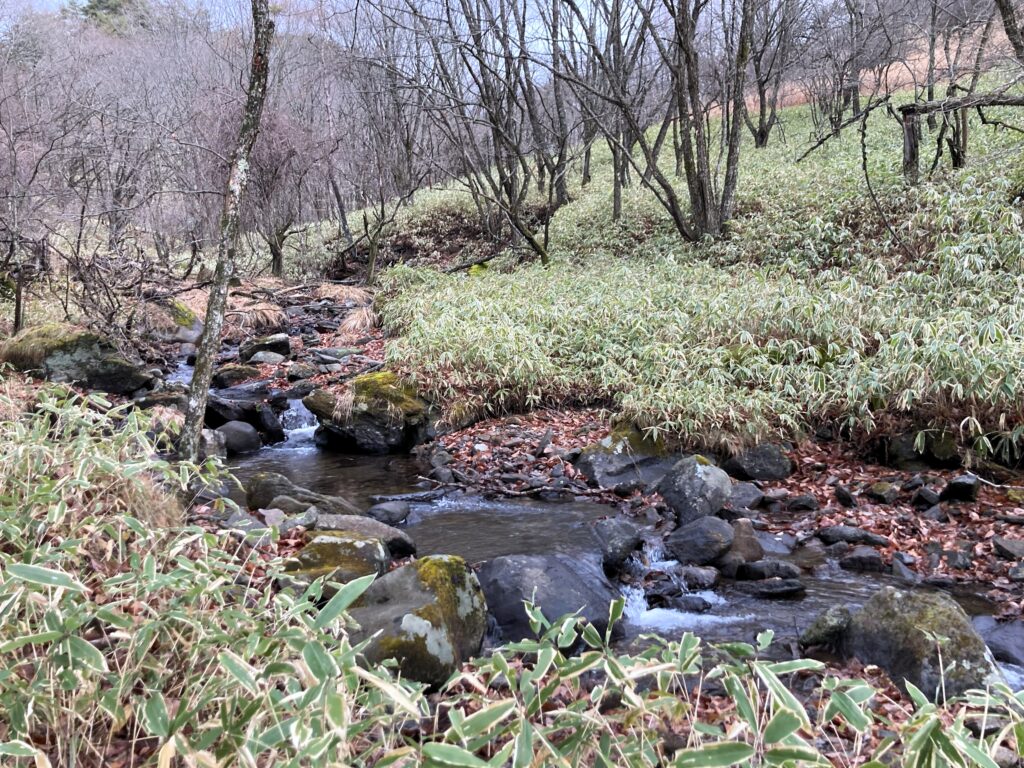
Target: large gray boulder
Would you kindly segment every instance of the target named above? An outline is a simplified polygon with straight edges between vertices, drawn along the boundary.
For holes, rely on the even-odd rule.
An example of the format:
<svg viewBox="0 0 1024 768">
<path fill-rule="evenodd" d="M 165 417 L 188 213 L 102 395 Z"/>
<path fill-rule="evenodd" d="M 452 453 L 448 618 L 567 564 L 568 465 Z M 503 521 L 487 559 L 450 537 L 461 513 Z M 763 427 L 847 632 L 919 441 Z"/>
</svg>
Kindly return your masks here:
<svg viewBox="0 0 1024 768">
<path fill-rule="evenodd" d="M 641 528 L 631 521 L 621 517 L 609 517 L 598 521 L 592 526 L 596 537 L 600 543 L 603 557 L 603 565 L 607 573 L 616 573 L 621 569 L 629 556 L 640 547 L 643 541 L 643 536 Z"/>
<path fill-rule="evenodd" d="M 477 578 L 461 558 L 450 556 L 428 556 L 393 571 L 376 580 L 348 612 L 359 628 L 349 633 L 353 643 L 370 640 L 363 652 L 369 663 L 380 663 L 389 659 L 395 660 L 403 677 L 439 687 L 469 659 L 479 652 L 487 626 L 487 606 Z"/>
<path fill-rule="evenodd" d="M 309 506 L 316 506 L 320 512 L 327 514 L 360 514 L 359 508 L 341 497 L 331 496 L 314 492 L 296 485 L 284 475 L 271 472 L 260 472 L 250 478 L 246 491 L 246 504 L 251 509 L 265 509 L 279 506 L 272 503 L 280 497 L 286 497 Z"/>
<path fill-rule="evenodd" d="M 15 369 L 36 373 L 52 381 L 74 383 L 88 388 L 119 395 L 127 395 L 152 386 L 157 379 L 140 364 L 129 360 L 119 353 L 108 340 L 95 333 L 65 324 L 53 323 L 26 328 L 0 345 L 0 363 L 10 363 Z"/>
<path fill-rule="evenodd" d="M 723 469 L 734 477 L 743 480 L 782 480 L 792 474 L 793 468 L 792 461 L 780 446 L 765 443 L 746 450 L 728 459 L 723 465 Z"/>
<path fill-rule="evenodd" d="M 946 594 L 935 592 L 907 591 L 886 587 L 873 595 L 862 609 L 848 616 L 837 610 L 819 618 L 802 638 L 804 644 L 832 645 L 845 655 L 884 668 L 893 680 L 903 688 L 907 681 L 917 687 L 931 700 L 938 700 L 942 695 L 957 696 L 972 688 L 982 688 L 999 680 L 1000 676 L 985 643 L 961 607 Z"/>
<path fill-rule="evenodd" d="M 351 380 L 348 391 L 342 395 L 323 389 L 316 389 L 301 401 L 318 418 L 319 426 L 314 438 L 320 446 L 353 453 L 384 454 L 407 451 L 431 435 L 428 406 L 418 395 L 413 386 L 401 380 L 392 372 L 385 371 L 361 375 Z"/>
<path fill-rule="evenodd" d="M 619 429 L 599 442 L 585 448 L 575 463 L 577 467 L 591 484 L 610 490 L 621 495 L 627 495 L 637 490 L 654 489 L 679 458 L 666 455 L 663 445 L 647 439 L 636 429 Z"/>
<path fill-rule="evenodd" d="M 239 348 L 239 360 L 244 363 L 248 361 L 259 352 L 272 352 L 287 358 L 291 351 L 289 336 L 284 332 L 250 339 L 242 343 Z"/>
<path fill-rule="evenodd" d="M 548 555 L 507 555 L 485 562 L 477 573 L 490 610 L 495 619 L 505 641 L 512 642 L 534 637 L 524 606 L 524 601 L 531 601 L 538 606 L 546 618 L 552 620 L 577 612 L 602 633 L 607 629 L 610 604 L 619 594 L 608 580 L 597 557 L 552 554 Z"/>
<path fill-rule="evenodd" d="M 262 447 L 262 441 L 259 432 L 250 424 L 240 421 L 230 421 L 215 430 L 223 436 L 226 450 L 229 456 L 234 455 L 250 453 L 257 451 Z"/>
<path fill-rule="evenodd" d="M 716 517 L 702 517 L 677 529 L 665 539 L 665 550 L 682 565 L 705 565 L 713 562 L 730 549 L 734 539 L 734 529 L 728 522 Z"/>
<path fill-rule="evenodd" d="M 701 456 L 691 456 L 681 460 L 672 467 L 659 484 L 657 489 L 670 509 L 674 512 L 679 525 L 685 525 L 701 517 L 717 514 L 731 498 L 732 485 L 728 475 L 722 470 L 714 466 Z"/>
</svg>

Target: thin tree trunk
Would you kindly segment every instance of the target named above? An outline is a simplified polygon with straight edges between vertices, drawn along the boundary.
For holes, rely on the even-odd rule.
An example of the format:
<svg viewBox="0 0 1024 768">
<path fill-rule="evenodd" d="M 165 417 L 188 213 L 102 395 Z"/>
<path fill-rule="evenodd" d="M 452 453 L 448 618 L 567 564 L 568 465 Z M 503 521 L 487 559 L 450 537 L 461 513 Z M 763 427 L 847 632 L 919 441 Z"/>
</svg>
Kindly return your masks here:
<svg viewBox="0 0 1024 768">
<path fill-rule="evenodd" d="M 204 329 L 198 345 L 195 368 L 189 392 L 188 407 L 178 452 L 183 459 L 195 461 L 199 456 L 200 440 L 214 363 L 219 347 L 227 301 L 228 283 L 232 275 L 240 226 L 240 205 L 249 176 L 249 158 L 257 137 L 266 96 L 269 65 L 269 54 L 274 31 L 274 22 L 270 17 L 269 0 L 252 0 L 253 46 L 248 90 L 237 145 L 232 155 L 222 211 L 216 268 L 208 302 Z"/>
</svg>

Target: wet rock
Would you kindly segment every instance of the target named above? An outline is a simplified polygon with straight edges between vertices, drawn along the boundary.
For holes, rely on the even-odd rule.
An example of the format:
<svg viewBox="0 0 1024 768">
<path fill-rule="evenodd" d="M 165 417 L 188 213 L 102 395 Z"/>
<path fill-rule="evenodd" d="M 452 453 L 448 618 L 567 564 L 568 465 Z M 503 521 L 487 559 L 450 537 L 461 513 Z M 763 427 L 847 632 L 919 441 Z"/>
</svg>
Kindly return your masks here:
<svg viewBox="0 0 1024 768">
<path fill-rule="evenodd" d="M 374 538 L 382 540 L 393 557 L 400 558 L 415 554 L 416 546 L 413 540 L 406 532 L 365 516 L 334 514 L 326 514 L 321 510 L 314 526 L 317 531 L 336 531 L 368 538 Z"/>
<path fill-rule="evenodd" d="M 699 590 L 710 589 L 716 585 L 719 580 L 719 573 L 715 568 L 694 566 L 682 566 L 677 569 L 676 574 L 682 583 L 690 590 Z"/>
<path fill-rule="evenodd" d="M 235 386 L 245 381 L 259 376 L 260 372 L 258 368 L 248 365 L 233 363 L 220 366 L 213 375 L 211 383 L 215 388 L 226 388 Z"/>
<path fill-rule="evenodd" d="M 820 540 L 815 538 L 809 540 L 793 552 L 793 561 L 800 567 L 806 569 L 812 569 L 822 565 L 827 561 L 827 554 L 824 545 Z"/>
<path fill-rule="evenodd" d="M 852 617 L 850 610 L 845 606 L 836 605 L 830 607 L 813 620 L 810 626 L 800 635 L 799 642 L 804 647 L 823 647 L 834 651 L 840 649 L 844 637 L 850 625 Z"/>
<path fill-rule="evenodd" d="M 774 559 L 765 559 L 742 564 L 737 571 L 736 578 L 742 580 L 763 580 L 775 578 L 790 579 L 798 579 L 801 574 L 800 568 L 792 563 Z"/>
<path fill-rule="evenodd" d="M 899 496 L 899 488 L 891 482 L 880 481 L 872 484 L 862 492 L 862 495 L 877 503 L 884 504 L 893 504 Z"/>
<path fill-rule="evenodd" d="M 973 626 L 979 633 L 991 651 L 996 660 L 1005 663 L 1013 664 L 1020 667 L 1024 667 L 1024 621 L 1018 619 L 1005 622 L 1001 622 L 990 616 L 979 616 L 972 620 Z"/>
<path fill-rule="evenodd" d="M 941 501 L 970 502 L 977 500 L 982 484 L 979 478 L 973 474 L 968 473 L 952 478 L 943 489 L 940 495 Z"/>
<path fill-rule="evenodd" d="M 231 421 L 217 428 L 217 432 L 223 436 L 226 449 L 229 456 L 255 452 L 262 447 L 262 441 L 258 432 L 252 425 L 241 421 Z"/>
<path fill-rule="evenodd" d="M 902 581 L 911 584 L 919 583 L 921 580 L 920 576 L 898 558 L 894 557 L 892 561 L 891 568 L 893 576 Z"/>
<path fill-rule="evenodd" d="M 285 333 L 278 333 L 246 340 L 239 347 L 239 360 L 243 363 L 250 361 L 258 352 L 270 352 L 286 357 L 291 354 L 290 337 Z"/>
<path fill-rule="evenodd" d="M 710 464 L 702 457 L 691 456 L 681 460 L 674 465 L 659 484 L 657 489 L 670 509 L 674 512 L 678 525 L 685 525 L 702 517 L 716 514 L 728 501 L 731 495 L 732 487 L 730 479 L 724 471 Z"/>
<path fill-rule="evenodd" d="M 787 500 L 786 505 L 787 509 L 791 511 L 814 511 L 819 509 L 819 503 L 814 495 L 810 494 L 803 494 L 791 497 Z"/>
<path fill-rule="evenodd" d="M 595 557 L 553 554 L 549 555 L 507 555 L 485 562 L 477 573 L 490 610 L 505 641 L 511 642 L 534 637 L 523 604 L 532 599 L 550 621 L 577 612 L 602 633 L 606 630 L 610 603 L 619 595 L 605 575 L 600 561 Z"/>
<path fill-rule="evenodd" d="M 278 497 L 289 497 L 308 506 L 316 506 L 321 512 L 329 514 L 359 514 L 359 509 L 355 505 L 340 497 L 329 496 L 311 491 L 296 485 L 283 475 L 271 472 L 260 472 L 250 478 L 246 491 L 246 504 L 250 509 L 271 508 L 282 508 Z"/>
<path fill-rule="evenodd" d="M 873 546 L 888 546 L 888 538 L 852 526 L 838 525 L 824 528 L 818 531 L 818 537 L 825 543 L 830 545 L 839 542 L 843 542 L 851 544 L 867 544 Z"/>
<path fill-rule="evenodd" d="M 64 324 L 52 323 L 27 328 L 0 344 L 0 363 L 8 363 L 18 370 L 36 373 L 52 381 L 74 383 L 88 388 L 114 394 L 127 395 L 152 387 L 156 380 L 153 374 L 138 363 L 129 360 L 118 352 L 109 340 L 95 333 Z"/>
<path fill-rule="evenodd" d="M 428 556 L 386 574 L 374 581 L 349 612 L 360 628 L 349 632 L 353 644 L 370 639 L 364 655 L 371 664 L 394 658 L 403 677 L 437 687 L 441 685 L 467 661 L 479 652 L 487 626 L 487 606 L 478 579 L 461 558 L 450 556 Z"/>
<path fill-rule="evenodd" d="M 716 517 L 702 517 L 675 530 L 665 541 L 665 550 L 683 565 L 704 565 L 712 562 L 728 551 L 733 542 L 734 532 L 730 524 Z"/>
<path fill-rule="evenodd" d="M 626 519 L 619 517 L 610 517 L 597 521 L 593 526 L 594 532 L 601 546 L 603 566 L 607 572 L 613 574 L 619 572 L 626 560 L 642 543 L 643 539 L 641 529 L 635 524 Z"/>
<path fill-rule="evenodd" d="M 924 485 L 916 490 L 911 500 L 912 505 L 916 508 L 921 509 L 927 509 L 937 505 L 940 501 L 940 496 L 936 491 Z"/>
<path fill-rule="evenodd" d="M 664 601 L 663 607 L 673 610 L 688 613 L 703 613 L 708 611 L 712 606 L 708 601 L 698 595 L 686 594 L 680 594 L 671 597 Z"/>
<path fill-rule="evenodd" d="M 734 510 L 739 510 L 744 509 L 753 510 L 761 505 L 765 497 L 764 493 L 755 484 L 748 482 L 738 482 L 733 485 L 728 504 Z"/>
<path fill-rule="evenodd" d="M 792 534 L 786 533 L 774 533 L 766 531 L 757 531 L 756 536 L 765 554 L 780 556 L 787 556 L 791 554 L 796 545 L 796 539 Z"/>
<path fill-rule="evenodd" d="M 292 587 L 303 590 L 316 579 L 323 577 L 328 581 L 345 583 L 369 574 L 382 575 L 390 563 L 390 557 L 384 544 L 380 539 L 362 536 L 352 533 L 336 534 L 317 534 L 309 537 L 305 546 L 296 555 L 285 562 L 282 581 Z M 325 588 L 325 595 L 333 595 L 333 588 Z"/>
<path fill-rule="evenodd" d="M 885 566 L 881 554 L 874 548 L 864 545 L 857 545 L 851 551 L 840 559 L 839 564 L 842 569 L 855 572 L 872 572 L 879 573 L 884 572 Z"/>
<path fill-rule="evenodd" d="M 734 535 L 729 554 L 736 555 L 740 558 L 740 562 L 745 563 L 761 560 L 764 555 L 764 550 L 750 521 L 744 519 L 734 521 L 732 524 Z"/>
<path fill-rule="evenodd" d="M 1012 539 L 1002 536 L 995 536 L 992 541 L 995 552 L 1002 558 L 1012 560 L 1024 560 L 1024 540 L 1018 539 Z"/>
<path fill-rule="evenodd" d="M 372 454 L 383 454 L 406 451 L 426 439 L 431 433 L 427 404 L 418 396 L 413 386 L 400 380 L 393 372 L 384 371 L 357 376 L 349 384 L 349 389 L 343 397 L 319 388 L 303 399 L 304 405 L 317 416 L 320 425 L 315 437 L 319 445 L 345 451 Z"/>
<path fill-rule="evenodd" d="M 837 484 L 834 490 L 834 494 L 837 501 L 843 506 L 849 508 L 853 508 L 857 507 L 857 501 L 852 492 L 845 485 Z"/>
<path fill-rule="evenodd" d="M 599 443 L 583 450 L 576 462 L 577 467 L 591 484 L 614 492 L 620 495 L 627 495 L 637 490 L 643 490 L 656 487 L 675 463 L 676 459 L 662 455 L 634 455 Z"/>
<path fill-rule="evenodd" d="M 265 440 L 268 444 L 283 442 L 286 438 L 285 430 L 280 418 L 275 410 L 269 406 L 261 404 L 256 410 L 254 427 L 264 436 Z"/>
<path fill-rule="evenodd" d="M 848 629 L 843 634 L 842 645 L 845 655 L 856 657 L 865 664 L 875 664 L 884 668 L 899 686 L 908 680 L 933 701 L 940 696 L 944 687 L 946 696 L 957 696 L 971 688 L 983 688 L 999 678 L 984 642 L 960 606 L 945 594 L 937 592 L 903 591 L 888 587 L 876 593 L 851 619 Z M 934 637 L 944 638 L 940 654 Z"/>
<path fill-rule="evenodd" d="M 722 467 L 727 473 L 741 480 L 781 480 L 787 478 L 793 472 L 793 465 L 789 457 L 780 446 L 772 444 L 761 444 L 738 454 L 725 462 Z"/>
<path fill-rule="evenodd" d="M 949 517 L 946 511 L 942 505 L 936 504 L 923 512 L 922 515 L 926 519 L 942 523 L 948 522 Z"/>
<path fill-rule="evenodd" d="M 806 593 L 806 586 L 796 579 L 773 578 L 759 581 L 738 582 L 735 586 L 735 590 L 757 597 L 765 599 L 775 599 L 796 597 Z"/>
<path fill-rule="evenodd" d="M 366 516 L 390 526 L 395 526 L 404 522 L 410 513 L 410 507 L 409 503 L 402 501 L 393 501 L 376 504 L 367 510 Z"/>
</svg>

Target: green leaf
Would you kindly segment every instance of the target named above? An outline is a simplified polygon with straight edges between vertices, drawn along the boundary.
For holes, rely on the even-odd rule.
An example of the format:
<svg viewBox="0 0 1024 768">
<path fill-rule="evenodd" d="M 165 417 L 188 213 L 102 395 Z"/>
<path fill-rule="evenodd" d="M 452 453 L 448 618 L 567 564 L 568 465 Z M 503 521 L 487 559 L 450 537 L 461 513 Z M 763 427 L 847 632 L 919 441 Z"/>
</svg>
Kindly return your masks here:
<svg viewBox="0 0 1024 768">
<path fill-rule="evenodd" d="M 34 757 L 42 753 L 31 745 L 21 740 L 0 743 L 0 755 L 14 757 Z"/>
<path fill-rule="evenodd" d="M 168 712 L 164 698 L 161 693 L 155 692 L 146 702 L 142 710 L 142 716 L 143 724 L 149 734 L 164 739 L 168 738 L 170 723 Z"/>
<path fill-rule="evenodd" d="M 217 656 L 222 667 L 251 694 L 256 695 L 260 692 L 256 677 L 256 671 L 238 655 L 226 649 Z"/>
<path fill-rule="evenodd" d="M 5 569 L 7 574 L 21 581 L 42 586 L 68 589 L 74 591 L 84 591 L 85 587 L 62 571 L 55 570 L 35 565 L 20 563 L 10 563 Z"/>
<path fill-rule="evenodd" d="M 0 653 L 7 653 L 18 649 L 26 645 L 50 643 L 63 638 L 63 633 L 59 631 L 48 631 L 14 639 L 0 646 Z"/>
<path fill-rule="evenodd" d="M 320 630 L 334 622 L 347 608 L 359 598 L 376 578 L 376 574 L 371 573 L 347 583 L 340 587 L 335 594 L 321 610 L 314 623 L 314 629 Z"/>
<path fill-rule="evenodd" d="M 772 744 L 782 741 L 799 729 L 801 725 L 801 721 L 799 717 L 787 709 L 780 709 L 771 719 L 765 728 L 763 734 L 763 740 L 767 743 Z"/>
<path fill-rule="evenodd" d="M 677 768 L 726 768 L 747 760 L 754 755 L 754 749 L 745 743 L 733 742 L 721 742 L 700 747 L 682 750 L 677 753 L 673 765 Z"/>
<path fill-rule="evenodd" d="M 311 674 L 321 683 L 336 677 L 339 671 L 337 666 L 322 644 L 314 640 L 306 643 L 302 650 L 302 656 Z"/>
<path fill-rule="evenodd" d="M 498 702 L 482 709 L 466 718 L 462 724 L 461 730 L 466 739 L 470 739 L 488 731 L 512 712 L 516 706 L 516 700 L 507 700 Z"/>
<path fill-rule="evenodd" d="M 80 665 L 94 672 L 102 673 L 108 670 L 105 658 L 102 653 L 89 642 L 78 636 L 68 636 L 69 655 L 73 662 L 77 662 L 76 666 Z"/>
<path fill-rule="evenodd" d="M 422 750 L 426 766 L 451 766 L 455 768 L 486 768 L 487 763 L 468 751 L 456 745 L 437 743 L 427 743 Z"/>
</svg>

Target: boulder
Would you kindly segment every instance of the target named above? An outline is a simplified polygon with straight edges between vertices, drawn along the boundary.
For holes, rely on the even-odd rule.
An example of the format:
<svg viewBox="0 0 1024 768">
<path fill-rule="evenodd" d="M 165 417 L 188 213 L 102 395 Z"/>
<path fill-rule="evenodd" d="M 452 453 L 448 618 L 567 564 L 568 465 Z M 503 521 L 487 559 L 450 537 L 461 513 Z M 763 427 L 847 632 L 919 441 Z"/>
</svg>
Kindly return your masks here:
<svg viewBox="0 0 1024 768">
<path fill-rule="evenodd" d="M 751 521 L 746 519 L 740 519 L 732 523 L 734 535 L 732 545 L 728 553 L 738 555 L 741 562 L 746 563 L 761 560 L 764 555 L 764 550 Z"/>
<path fill-rule="evenodd" d="M 262 446 L 262 441 L 257 430 L 249 424 L 241 421 L 231 421 L 217 428 L 217 432 L 223 436 L 225 447 L 229 456 L 250 453 L 259 450 Z"/>
<path fill-rule="evenodd" d="M 213 387 L 218 388 L 226 388 L 235 386 L 245 381 L 259 376 L 260 372 L 255 366 L 233 363 L 229 363 L 218 368 L 213 375 L 211 382 Z"/>
<path fill-rule="evenodd" d="M 677 524 L 685 525 L 702 517 L 715 514 L 725 506 L 731 497 L 732 485 L 727 473 L 714 466 L 701 456 L 691 456 L 681 460 L 673 466 L 659 484 L 657 489 L 670 509 L 675 513 Z"/>
<path fill-rule="evenodd" d="M 723 465 L 723 469 L 731 475 L 741 480 L 781 480 L 787 478 L 793 471 L 793 463 L 785 452 L 780 446 L 766 443 L 758 445 L 742 452 L 728 459 Z"/>
<path fill-rule="evenodd" d="M 853 614 L 847 628 L 843 631 L 840 646 L 845 655 L 858 658 L 862 663 L 880 665 L 899 686 L 909 681 L 932 700 L 939 699 L 944 689 L 946 696 L 957 696 L 971 688 L 982 688 L 998 680 L 999 676 L 986 645 L 961 607 L 947 595 L 938 592 L 906 591 L 886 587 L 873 595 L 860 611 Z"/>
<path fill-rule="evenodd" d="M 675 530 L 665 541 L 665 551 L 684 565 L 705 565 L 711 563 L 728 551 L 734 540 L 734 529 L 729 523 L 716 517 L 702 517 Z"/>
<path fill-rule="evenodd" d="M 1001 536 L 996 536 L 992 540 L 994 550 L 999 557 L 1010 560 L 1024 560 L 1024 539 L 1012 539 Z"/>
<path fill-rule="evenodd" d="M 36 373 L 52 381 L 74 383 L 88 388 L 119 395 L 129 395 L 141 389 L 150 388 L 156 381 L 154 375 L 140 364 L 130 361 L 119 353 L 110 341 L 95 333 L 65 324 L 54 323 L 26 328 L 0 345 L 0 363 L 6 362 L 19 370 Z"/>
<path fill-rule="evenodd" d="M 940 501 L 966 502 L 976 501 L 982 485 L 980 478 L 973 474 L 967 473 L 951 479 L 942 490 L 940 494 Z"/>
<path fill-rule="evenodd" d="M 291 353 L 290 337 L 284 332 L 271 335 L 253 338 L 242 343 L 239 348 L 239 360 L 244 363 L 250 361 L 256 353 L 267 351 L 286 357 Z"/>
<path fill-rule="evenodd" d="M 760 506 L 764 500 L 765 494 L 755 484 L 748 482 L 738 482 L 733 485 L 729 501 L 729 505 L 733 510 L 746 509 L 753 510 Z"/>
<path fill-rule="evenodd" d="M 882 446 L 883 460 L 889 465 L 904 471 L 920 471 L 931 467 L 944 468 L 951 468 L 959 466 L 961 462 L 955 434 L 951 432 L 942 432 L 928 431 L 925 435 L 923 452 L 917 450 L 918 441 L 916 432 L 906 433 L 889 438 Z"/>
<path fill-rule="evenodd" d="M 851 490 L 844 485 L 838 483 L 833 491 L 836 499 L 843 507 L 852 508 L 857 507 L 857 501 Z"/>
<path fill-rule="evenodd" d="M 284 476 L 274 472 L 260 472 L 250 478 L 246 492 L 246 504 L 251 509 L 284 508 L 278 503 L 274 503 L 279 497 L 286 496 L 308 506 L 315 506 L 322 512 L 328 514 L 359 514 L 359 509 L 355 505 L 340 497 L 329 496 L 311 491 L 297 486 Z"/>
<path fill-rule="evenodd" d="M 801 635 L 798 642 L 804 647 L 823 647 L 835 652 L 840 648 L 851 621 L 851 611 L 845 606 L 833 605 L 819 615 Z"/>
<path fill-rule="evenodd" d="M 348 612 L 359 628 L 349 632 L 353 644 L 370 640 L 363 653 L 368 662 L 375 664 L 394 659 L 402 676 L 438 688 L 467 661 L 479 652 L 487 627 L 487 606 L 477 578 L 462 559 L 454 556 L 428 556 L 397 569 L 377 579 Z"/>
<path fill-rule="evenodd" d="M 390 501 L 376 504 L 367 510 L 366 515 L 371 518 L 387 525 L 392 526 L 398 525 L 404 522 L 410 513 L 411 509 L 409 503 L 404 501 Z"/>
<path fill-rule="evenodd" d="M 658 442 L 647 439 L 636 429 L 617 429 L 599 443 L 584 448 L 575 464 L 590 483 L 624 496 L 638 490 L 654 489 L 679 458 L 666 456 L 664 447 Z"/>
<path fill-rule="evenodd" d="M 317 578 L 325 577 L 327 581 L 345 583 L 369 574 L 382 575 L 390 563 L 390 557 L 384 543 L 379 539 L 351 533 L 339 534 L 309 535 L 306 545 L 296 555 L 285 562 L 283 573 L 283 582 L 302 590 Z M 327 588 L 325 594 L 333 594 L 333 589 Z"/>
<path fill-rule="evenodd" d="M 378 538 L 384 542 L 392 556 L 398 558 L 413 555 L 416 551 L 416 546 L 412 538 L 403 531 L 368 517 L 352 515 L 326 514 L 321 511 L 313 527 L 318 531 L 333 531 L 362 536 L 368 538 Z"/>
<path fill-rule="evenodd" d="M 978 616 L 973 619 L 972 624 L 982 637 L 997 661 L 1024 668 L 1024 622 L 1020 619 L 1001 622 L 990 616 Z"/>
<path fill-rule="evenodd" d="M 535 637 L 524 609 L 524 601 L 532 601 L 550 621 L 577 612 L 602 633 L 607 629 L 609 606 L 619 595 L 605 575 L 600 560 L 595 557 L 552 554 L 548 555 L 507 555 L 485 562 L 477 573 L 491 612 L 505 641 L 512 642 Z"/>
<path fill-rule="evenodd" d="M 618 573 L 627 559 L 643 542 L 642 530 L 637 525 L 626 519 L 619 517 L 611 517 L 597 521 L 593 526 L 594 533 L 600 543 L 603 557 L 603 565 L 607 573 Z"/>
<path fill-rule="evenodd" d="M 871 500 L 881 504 L 891 504 L 895 502 L 899 495 L 899 488 L 893 483 L 883 481 L 879 481 L 872 484 L 863 491 L 863 495 Z"/>
<path fill-rule="evenodd" d="M 400 380 L 393 372 L 384 371 L 361 375 L 351 380 L 348 391 L 341 396 L 323 389 L 315 390 L 303 399 L 303 404 L 318 418 L 319 424 L 315 437 L 318 445 L 348 452 L 371 454 L 383 454 L 407 451 L 428 437 L 431 431 L 427 404 L 418 396 L 413 386 Z"/>
<path fill-rule="evenodd" d="M 316 376 L 318 372 L 316 368 L 311 365 L 303 363 L 297 363 L 289 367 L 287 374 L 287 380 L 291 382 L 302 381 Z"/>
</svg>

